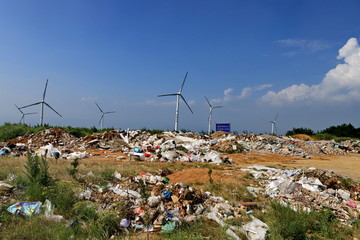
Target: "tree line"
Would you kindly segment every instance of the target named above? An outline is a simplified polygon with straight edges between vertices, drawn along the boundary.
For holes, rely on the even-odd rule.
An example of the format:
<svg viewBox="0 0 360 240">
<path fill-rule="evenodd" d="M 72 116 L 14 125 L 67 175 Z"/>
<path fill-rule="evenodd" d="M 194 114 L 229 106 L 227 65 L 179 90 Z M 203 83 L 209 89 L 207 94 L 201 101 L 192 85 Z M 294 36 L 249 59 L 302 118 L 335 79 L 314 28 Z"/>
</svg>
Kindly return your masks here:
<svg viewBox="0 0 360 240">
<path fill-rule="evenodd" d="M 302 128 L 304 127 L 298 128 L 294 128 L 291 130 L 287 131 L 286 136 L 290 136 L 298 134 L 304 134 L 312 136 L 313 135 L 325 134 L 330 135 L 337 137 L 339 137 L 360 138 L 360 128 L 356 128 L 350 123 L 346 124 L 342 124 L 337 126 L 331 126 L 321 131 L 314 132 L 312 129 L 308 128 Z"/>
</svg>

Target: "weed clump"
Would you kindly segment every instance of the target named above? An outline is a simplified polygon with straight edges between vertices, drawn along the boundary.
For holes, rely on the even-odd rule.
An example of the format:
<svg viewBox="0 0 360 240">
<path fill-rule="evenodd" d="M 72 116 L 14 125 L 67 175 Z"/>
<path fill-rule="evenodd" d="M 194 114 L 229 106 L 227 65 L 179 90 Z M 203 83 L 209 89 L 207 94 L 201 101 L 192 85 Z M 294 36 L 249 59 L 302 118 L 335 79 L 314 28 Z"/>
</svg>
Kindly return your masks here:
<svg viewBox="0 0 360 240">
<path fill-rule="evenodd" d="M 334 215 L 330 210 L 315 211 L 309 212 L 300 210 L 296 211 L 292 210 L 290 207 L 281 205 L 280 203 L 272 202 L 269 206 L 268 212 L 265 214 L 258 213 L 258 217 L 266 222 L 270 228 L 268 239 L 270 240 L 289 239 L 299 240 L 312 239 L 348 239 L 344 236 L 340 236 L 337 230 L 338 221 Z"/>
</svg>

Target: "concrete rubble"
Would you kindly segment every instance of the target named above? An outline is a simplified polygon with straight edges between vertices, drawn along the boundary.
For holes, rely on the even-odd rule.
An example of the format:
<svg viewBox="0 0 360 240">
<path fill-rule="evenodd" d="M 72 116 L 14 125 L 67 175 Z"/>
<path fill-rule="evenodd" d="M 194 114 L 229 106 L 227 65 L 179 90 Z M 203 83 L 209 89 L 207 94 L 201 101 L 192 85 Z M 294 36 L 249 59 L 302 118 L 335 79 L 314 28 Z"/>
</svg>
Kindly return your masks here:
<svg viewBox="0 0 360 240">
<path fill-rule="evenodd" d="M 262 193 L 269 198 L 278 200 L 283 204 L 289 206 L 294 210 L 314 211 L 315 210 L 329 209 L 345 224 L 349 224 L 360 215 L 360 188 L 355 184 L 331 171 L 320 170 L 313 168 L 303 170 L 299 169 L 291 171 L 289 170 L 283 170 L 255 165 L 242 170 L 250 173 L 256 178 L 260 180 L 259 183 L 263 188 Z"/>
</svg>

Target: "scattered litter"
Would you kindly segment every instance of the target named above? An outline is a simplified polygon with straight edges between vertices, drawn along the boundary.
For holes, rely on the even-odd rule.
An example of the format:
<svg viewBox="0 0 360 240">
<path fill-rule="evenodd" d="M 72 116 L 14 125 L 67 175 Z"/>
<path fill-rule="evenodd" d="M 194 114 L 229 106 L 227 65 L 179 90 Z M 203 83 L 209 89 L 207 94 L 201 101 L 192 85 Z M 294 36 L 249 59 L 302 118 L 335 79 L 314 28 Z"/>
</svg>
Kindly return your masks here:
<svg viewBox="0 0 360 240">
<path fill-rule="evenodd" d="M 10 206 L 7 210 L 11 213 L 15 215 L 21 215 L 29 217 L 33 216 L 41 213 L 41 202 L 19 202 L 15 204 Z"/>
</svg>

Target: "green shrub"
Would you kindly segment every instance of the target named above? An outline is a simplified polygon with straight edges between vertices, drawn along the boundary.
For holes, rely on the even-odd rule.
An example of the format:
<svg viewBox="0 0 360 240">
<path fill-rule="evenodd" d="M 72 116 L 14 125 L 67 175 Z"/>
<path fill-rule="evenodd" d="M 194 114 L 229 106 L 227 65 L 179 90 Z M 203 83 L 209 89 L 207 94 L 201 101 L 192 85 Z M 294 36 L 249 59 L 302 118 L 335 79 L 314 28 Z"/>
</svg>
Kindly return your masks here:
<svg viewBox="0 0 360 240">
<path fill-rule="evenodd" d="M 335 136 L 331 134 L 327 133 L 318 133 L 313 136 L 318 140 L 331 140 L 335 138 Z"/>
<path fill-rule="evenodd" d="M 155 129 L 150 130 L 152 129 L 148 129 L 144 127 L 145 128 L 143 128 L 139 130 L 147 132 L 153 135 L 156 134 L 162 134 L 164 131 L 163 130 Z"/>
<path fill-rule="evenodd" d="M 73 159 L 74 160 L 70 163 L 72 167 L 67 169 L 67 170 L 69 174 L 74 180 L 78 180 L 77 175 L 78 171 L 77 167 L 79 166 L 79 158 L 75 157 L 77 158 Z"/>
<path fill-rule="evenodd" d="M 74 212 L 79 220 L 88 221 L 95 221 L 99 216 L 96 209 L 97 205 L 98 204 L 88 201 L 82 201 L 76 203 L 73 208 Z"/>
<path fill-rule="evenodd" d="M 104 182 L 106 183 L 108 181 L 113 181 L 114 179 L 114 170 L 112 169 L 106 168 L 100 172 L 101 181 L 100 182 L 104 183 Z"/>
<path fill-rule="evenodd" d="M 118 232 L 119 230 L 120 217 L 115 213 L 113 212 L 100 212 L 98 217 L 96 221 L 91 222 L 90 226 L 92 234 L 96 238 L 107 239 Z"/>
<path fill-rule="evenodd" d="M 258 213 L 258 217 L 267 223 L 270 229 L 268 239 L 272 240 L 291 239 L 295 240 L 316 239 L 346 239 L 341 235 L 346 235 L 346 231 L 342 232 L 338 231 L 338 226 L 337 228 L 338 221 L 334 215 L 330 210 L 316 211 L 308 212 L 299 210 L 295 211 L 288 207 L 282 205 L 276 202 L 272 202 L 269 206 L 269 211 L 264 214 Z"/>
<path fill-rule="evenodd" d="M 45 188 L 43 194 L 45 198 L 51 201 L 51 202 L 54 206 L 56 214 L 58 214 L 63 215 L 66 219 L 66 217 L 70 217 L 73 213 L 73 205 L 76 203 L 77 199 L 74 191 L 73 190 L 72 185 L 68 183 L 57 182 L 57 183 L 51 186 Z"/>
<path fill-rule="evenodd" d="M 43 156 L 39 157 L 38 155 L 34 155 L 28 154 L 27 161 L 25 165 L 26 172 L 25 173 L 31 183 L 36 184 L 42 185 L 43 186 L 47 186 L 51 184 L 52 183 L 48 170 L 49 167 L 46 158 Z"/>
</svg>

